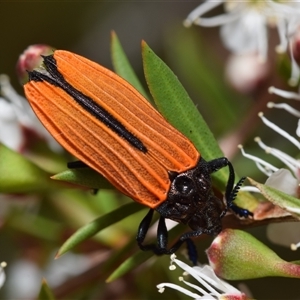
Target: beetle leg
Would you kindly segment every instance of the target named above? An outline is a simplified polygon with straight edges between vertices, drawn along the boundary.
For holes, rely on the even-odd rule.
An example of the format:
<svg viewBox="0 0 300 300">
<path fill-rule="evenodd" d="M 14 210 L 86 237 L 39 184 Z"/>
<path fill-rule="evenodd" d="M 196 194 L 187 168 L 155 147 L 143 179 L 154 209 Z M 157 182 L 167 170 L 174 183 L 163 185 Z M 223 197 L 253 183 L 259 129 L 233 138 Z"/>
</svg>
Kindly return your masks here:
<svg viewBox="0 0 300 300">
<path fill-rule="evenodd" d="M 168 231 L 166 226 L 165 219 L 164 217 L 160 217 L 157 230 L 157 239 L 158 251 L 164 252 L 162 253 L 168 252 L 167 248 L 168 240 Z"/>
<path fill-rule="evenodd" d="M 147 245 L 143 245 L 145 238 L 150 226 L 153 216 L 154 210 L 152 209 L 150 209 L 146 216 L 144 218 L 141 222 L 139 226 L 137 235 L 136 239 L 139 246 L 141 250 L 145 251 L 149 250 L 153 250 L 155 253 L 154 248 L 156 248 L 157 247 L 153 244 Z"/>
<path fill-rule="evenodd" d="M 194 243 L 192 239 L 188 238 L 189 239 L 186 239 L 187 248 L 189 260 L 193 263 L 194 266 L 196 266 L 198 261 L 198 254 L 195 243 Z"/>
<path fill-rule="evenodd" d="M 194 243 L 191 239 L 193 237 L 197 237 L 206 232 L 202 230 L 196 230 L 198 231 L 193 231 L 184 233 L 174 245 L 168 250 L 168 254 L 171 254 L 177 251 L 180 246 L 185 242 L 187 243 L 188 256 L 191 262 L 195 265 L 197 265 L 198 257 L 198 256 L 195 244 Z M 208 232 L 207 232 L 208 235 L 210 233 Z"/>
<path fill-rule="evenodd" d="M 149 250 L 153 251 L 156 255 L 169 254 L 173 253 L 175 252 L 171 252 L 167 249 L 168 239 L 168 233 L 165 222 L 165 218 L 164 217 L 160 217 L 158 226 L 157 231 L 157 245 L 153 244 L 142 245 L 145 239 L 145 238 L 150 226 L 153 215 L 154 210 L 150 209 L 149 211 L 140 224 L 138 231 L 138 233 L 136 239 L 139 246 L 141 250 L 145 251 Z M 182 243 L 180 243 L 179 247 Z"/>
<path fill-rule="evenodd" d="M 196 265 L 198 257 L 195 245 L 191 239 L 191 237 L 195 237 L 201 235 L 204 231 L 196 231 L 188 232 L 182 235 L 178 241 L 169 249 L 167 249 L 168 241 L 168 233 L 164 217 L 160 217 L 157 232 L 157 245 L 151 244 L 143 245 L 146 235 L 150 226 L 153 215 L 154 210 L 150 209 L 149 211 L 140 224 L 136 240 L 141 250 L 145 251 L 152 250 L 156 255 L 171 254 L 177 251 L 180 246 L 185 242 L 187 243 L 188 254 L 189 258 L 194 265 Z"/>
</svg>

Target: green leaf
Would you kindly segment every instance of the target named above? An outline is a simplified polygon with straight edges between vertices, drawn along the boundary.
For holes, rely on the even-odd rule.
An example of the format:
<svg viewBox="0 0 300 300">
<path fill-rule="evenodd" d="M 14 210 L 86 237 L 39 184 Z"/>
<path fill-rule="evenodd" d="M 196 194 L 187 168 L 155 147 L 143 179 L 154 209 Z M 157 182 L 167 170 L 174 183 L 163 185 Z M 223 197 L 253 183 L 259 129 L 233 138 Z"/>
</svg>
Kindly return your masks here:
<svg viewBox="0 0 300 300">
<path fill-rule="evenodd" d="M 81 168 L 79 169 L 69 169 L 57 174 L 53 176 L 51 176 L 51 179 L 67 182 L 72 184 L 81 186 L 93 189 L 114 189 L 114 187 L 109 183 L 107 179 L 102 176 L 102 175 L 90 168 Z"/>
<path fill-rule="evenodd" d="M 50 175 L 46 172 L 28 160 L 23 156 L 6 147 L 5 145 L 1 144 L 0 145 L 0 192 L 5 193 L 20 193 L 39 192 L 48 190 L 58 187 L 50 179 Z"/>
<path fill-rule="evenodd" d="M 274 188 L 257 182 L 251 178 L 248 178 L 248 179 L 252 185 L 256 186 L 264 196 L 264 197 L 275 205 L 277 205 L 283 209 L 287 211 L 297 218 L 300 219 L 300 203 L 299 199 L 285 193 Z"/>
<path fill-rule="evenodd" d="M 106 281 L 109 282 L 113 281 L 121 277 L 132 270 L 139 266 L 148 259 L 154 255 L 151 251 L 138 251 L 133 255 L 126 260 L 109 276 Z"/>
<path fill-rule="evenodd" d="M 135 213 L 144 208 L 144 207 L 136 203 L 132 202 L 122 206 L 117 209 L 98 218 L 87 224 L 76 231 L 60 248 L 55 258 L 57 258 L 85 240 L 93 236 L 105 228 L 125 218 L 130 215 Z"/>
<path fill-rule="evenodd" d="M 223 156 L 218 144 L 209 128 L 180 82 L 174 73 L 170 69 L 150 48 L 144 41 L 142 44 L 142 51 L 145 77 L 151 93 L 158 108 L 158 109 L 169 122 L 191 140 L 206 160 L 211 160 Z M 215 178 L 219 181 L 219 186 L 224 187 L 228 177 L 226 170 L 222 169 L 215 174 Z"/>
<path fill-rule="evenodd" d="M 55 300 L 55 298 L 45 279 L 43 279 L 42 282 L 41 288 L 38 296 L 38 300 Z"/>
<path fill-rule="evenodd" d="M 117 36 L 115 32 L 113 31 L 111 35 L 111 53 L 113 65 L 116 73 L 120 76 L 126 80 L 133 86 L 146 98 L 148 98 L 148 94 L 147 93 L 144 89 L 142 85 L 134 71 L 127 57 Z"/>
<path fill-rule="evenodd" d="M 31 213 L 25 213 L 23 209 L 19 211 L 14 211 L 14 212 L 7 221 L 9 227 L 33 237 L 41 240 L 46 241 L 57 242 L 58 238 L 62 235 L 65 229 L 62 223 L 57 222 L 52 219 L 47 218 L 41 214 Z M 26 224 L 26 226 L 23 225 Z"/>
</svg>

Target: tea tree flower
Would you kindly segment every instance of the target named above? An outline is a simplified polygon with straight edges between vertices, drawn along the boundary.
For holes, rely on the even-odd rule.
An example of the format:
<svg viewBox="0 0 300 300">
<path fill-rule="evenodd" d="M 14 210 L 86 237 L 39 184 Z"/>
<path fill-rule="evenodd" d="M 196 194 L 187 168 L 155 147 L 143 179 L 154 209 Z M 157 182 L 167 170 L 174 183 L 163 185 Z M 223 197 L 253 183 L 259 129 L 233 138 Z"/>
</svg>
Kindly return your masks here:
<svg viewBox="0 0 300 300">
<path fill-rule="evenodd" d="M 290 195 L 297 197 L 298 193 L 300 174 L 299 175 L 300 165 L 300 161 L 299 161 L 288 154 L 284 152 L 279 149 L 266 145 L 258 136 L 254 139 L 258 143 L 259 147 L 266 151 L 266 153 L 270 154 L 274 156 L 282 162 L 288 169 L 280 169 L 273 165 L 263 160 L 262 159 L 246 153 L 241 145 L 240 147 L 243 155 L 248 158 L 254 161 L 259 169 L 266 175 L 269 177 L 266 182 L 266 184 L 282 191 Z M 267 119 L 261 112 L 259 116 L 265 125 L 269 127 L 278 133 L 284 138 L 294 145 L 300 150 L 300 144 L 297 139 L 281 128 Z M 287 111 L 292 111 L 296 113 L 298 112 L 293 109 L 286 104 L 281 104 L 277 105 L 269 103 L 268 107 L 273 107 L 287 109 Z"/>
<path fill-rule="evenodd" d="M 259 137 L 256 137 L 255 140 L 262 149 L 266 151 L 266 153 L 271 154 L 284 163 L 287 169 L 280 169 L 266 161 L 265 161 L 258 157 L 249 154 L 245 152 L 241 145 L 239 146 L 244 156 L 254 161 L 261 172 L 262 171 L 268 178 L 265 184 L 275 188 L 295 197 L 299 196 L 298 195 L 299 181 L 299 172 L 300 162 L 288 154 L 276 148 L 271 147 L 266 145 Z M 296 142 L 295 138 L 264 117 L 261 112 L 260 116 L 263 121 L 268 126 L 275 130 L 288 140 L 294 142 Z M 253 191 L 259 191 L 255 188 L 251 188 L 245 187 L 244 190 Z"/>
<path fill-rule="evenodd" d="M 262 149 L 267 153 L 272 155 L 281 161 L 286 167 L 281 169 L 257 157 L 256 157 L 245 152 L 241 145 L 240 147 L 243 155 L 248 158 L 254 161 L 259 169 L 268 177 L 265 184 L 283 192 L 296 198 L 299 198 L 300 168 L 300 161 L 297 159 L 279 149 L 267 145 L 258 137 L 254 139 Z M 264 124 L 283 137 L 283 139 L 295 146 L 300 151 L 300 144 L 298 138 L 300 135 L 300 127 L 299 129 L 300 121 L 300 112 L 290 105 L 286 103 L 273 103 L 271 102 L 266 105 L 270 108 L 282 109 L 298 119 L 296 131 L 295 129 L 296 136 L 294 136 L 284 130 L 269 120 L 261 113 L 258 114 Z M 293 224 L 293 230 L 289 227 L 286 228 L 285 238 L 283 240 L 275 223 L 268 226 L 268 235 L 273 242 L 280 244 L 291 245 L 292 250 L 300 246 L 300 243 L 293 244 L 285 242 L 295 239 L 296 233 L 300 229 L 297 229 L 297 224 Z M 299 94 L 297 93 L 286 91 L 271 87 L 268 91 L 288 99 L 300 100 Z M 245 190 L 260 192 L 258 189 L 251 187 L 245 187 Z M 293 213 L 293 212 L 290 208 L 286 208 L 287 211 Z M 281 226 L 285 226 L 285 224 L 281 224 Z M 276 239 L 281 240 L 277 242 Z M 288 223 L 287 226 L 291 226 Z"/>
<path fill-rule="evenodd" d="M 183 262 L 177 259 L 175 254 L 172 254 L 170 258 L 171 258 L 170 270 L 175 270 L 177 265 L 184 270 L 183 276 L 179 277 L 179 281 L 182 281 L 185 285 L 191 289 L 195 290 L 195 292 L 188 289 L 172 283 L 162 283 L 156 286 L 162 294 L 166 287 L 172 288 L 192 298 L 197 299 L 247 299 L 246 295 L 242 293 L 238 290 L 224 281 L 217 277 L 212 268 L 208 265 L 191 267 Z M 192 284 L 183 278 L 188 275 L 192 275 L 191 276 L 198 281 L 199 285 Z"/>
<path fill-rule="evenodd" d="M 278 32 L 279 39 L 279 43 L 276 48 L 277 51 L 282 53 L 288 50 L 291 44 L 300 24 L 300 3 L 297 1 L 284 1 L 264 0 L 260 1 L 252 0 L 239 1 L 227 0 L 223 0 L 217 1 L 207 0 L 190 13 L 184 22 L 185 27 L 194 24 L 206 27 L 221 26 L 221 37 L 223 42 L 228 49 L 236 54 L 257 54 L 260 61 L 266 61 L 268 49 L 268 27 L 276 27 Z M 211 17 L 203 17 L 205 14 L 223 3 L 225 12 L 226 13 Z M 293 51 L 291 51 L 292 57 L 292 72 L 291 83 L 295 83 L 299 76 L 299 69 L 293 57 Z"/>
</svg>

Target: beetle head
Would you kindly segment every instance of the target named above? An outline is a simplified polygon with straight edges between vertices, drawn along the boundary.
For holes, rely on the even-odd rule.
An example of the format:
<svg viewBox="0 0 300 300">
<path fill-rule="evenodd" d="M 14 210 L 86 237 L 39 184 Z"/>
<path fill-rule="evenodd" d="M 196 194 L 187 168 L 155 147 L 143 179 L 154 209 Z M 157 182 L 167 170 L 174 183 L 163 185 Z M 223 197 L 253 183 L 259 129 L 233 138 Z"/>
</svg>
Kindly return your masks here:
<svg viewBox="0 0 300 300">
<path fill-rule="evenodd" d="M 214 235 L 221 231 L 221 218 L 225 209 L 224 203 L 213 194 L 210 173 L 206 162 L 201 158 L 198 165 L 194 168 L 179 174 L 172 173 L 170 177 L 172 181 L 167 200 L 160 205 L 156 210 L 164 217 L 189 225 L 192 230 L 197 231 L 201 230 L 206 233 Z"/>
</svg>

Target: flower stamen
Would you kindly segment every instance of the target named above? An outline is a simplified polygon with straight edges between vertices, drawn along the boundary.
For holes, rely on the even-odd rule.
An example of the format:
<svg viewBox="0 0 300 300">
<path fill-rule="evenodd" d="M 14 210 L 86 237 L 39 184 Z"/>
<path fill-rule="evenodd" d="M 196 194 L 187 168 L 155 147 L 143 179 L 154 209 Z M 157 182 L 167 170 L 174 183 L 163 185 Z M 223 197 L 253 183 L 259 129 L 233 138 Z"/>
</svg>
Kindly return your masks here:
<svg viewBox="0 0 300 300">
<path fill-rule="evenodd" d="M 184 21 L 184 23 L 183 23 L 185 27 L 189 27 L 197 20 L 199 20 L 199 17 L 207 12 L 221 4 L 222 4 L 222 2 L 214 1 L 206 1 L 206 2 L 199 6 L 190 13 Z"/>
<path fill-rule="evenodd" d="M 268 102 L 267 105 L 268 108 L 274 108 L 283 109 L 294 116 L 298 118 L 300 118 L 300 111 L 297 110 L 291 106 L 285 103 L 278 103 Z"/>
<path fill-rule="evenodd" d="M 182 282 L 187 286 L 192 288 L 199 292 L 201 295 L 192 292 L 180 286 L 170 283 L 162 283 L 156 286 L 158 287 L 160 293 L 164 292 L 165 287 L 169 287 L 181 292 L 193 298 L 202 299 L 220 299 L 224 296 L 228 296 L 230 298 L 231 295 L 237 296 L 237 299 L 244 299 L 245 295 L 227 283 L 218 278 L 211 267 L 207 265 L 201 267 L 197 266 L 195 267 L 191 267 L 185 263 L 177 259 L 174 253 L 171 257 L 171 265 L 177 264 L 184 271 L 183 275 L 191 275 L 200 283 L 201 287 L 187 281 L 181 275 L 178 280 Z"/>
<path fill-rule="evenodd" d="M 266 118 L 264 116 L 262 112 L 261 112 L 257 115 L 261 118 L 265 125 L 272 129 L 276 132 L 278 133 L 285 138 L 295 145 L 299 150 L 300 148 L 300 143 L 293 137 L 285 131 L 275 124 L 270 121 Z"/>
<path fill-rule="evenodd" d="M 238 145 L 239 150 L 240 149 L 243 156 L 255 162 L 257 166 L 262 172 L 268 176 L 270 176 L 272 173 L 277 171 L 279 169 L 277 168 L 271 164 L 260 158 L 256 156 L 246 153 L 242 145 Z"/>
<path fill-rule="evenodd" d="M 296 244 L 292 243 L 291 246 L 291 250 L 296 251 L 300 246 L 300 242 L 299 242 Z"/>
<path fill-rule="evenodd" d="M 165 289 L 165 287 L 168 287 L 174 289 L 195 299 L 200 298 L 201 296 L 195 293 L 191 292 L 188 290 L 182 287 L 175 284 L 169 283 L 162 283 L 157 285 L 158 291 L 161 293 L 163 293 Z"/>
<path fill-rule="evenodd" d="M 255 140 L 261 148 L 265 150 L 266 152 L 267 153 L 272 155 L 281 161 L 296 174 L 297 170 L 300 169 L 300 162 L 295 159 L 294 158 L 278 149 L 274 148 L 272 148 L 263 143 L 261 139 L 258 137 L 256 137 Z"/>
<path fill-rule="evenodd" d="M 275 94 L 284 98 L 289 99 L 300 100 L 300 94 L 293 92 L 283 90 L 273 87 L 275 86 L 270 86 L 272 87 L 269 87 L 268 92 L 271 94 Z"/>
</svg>

